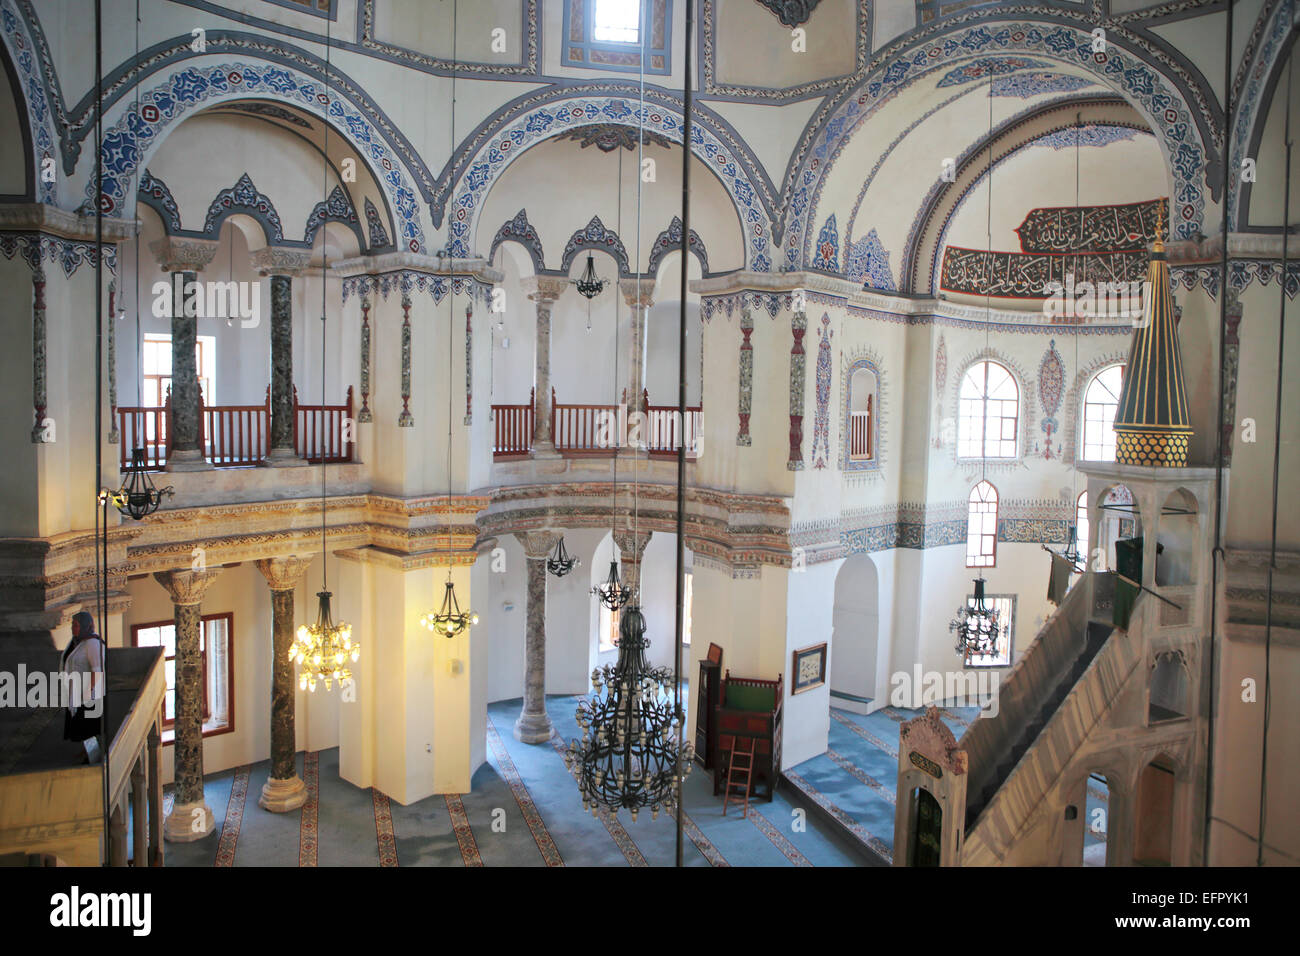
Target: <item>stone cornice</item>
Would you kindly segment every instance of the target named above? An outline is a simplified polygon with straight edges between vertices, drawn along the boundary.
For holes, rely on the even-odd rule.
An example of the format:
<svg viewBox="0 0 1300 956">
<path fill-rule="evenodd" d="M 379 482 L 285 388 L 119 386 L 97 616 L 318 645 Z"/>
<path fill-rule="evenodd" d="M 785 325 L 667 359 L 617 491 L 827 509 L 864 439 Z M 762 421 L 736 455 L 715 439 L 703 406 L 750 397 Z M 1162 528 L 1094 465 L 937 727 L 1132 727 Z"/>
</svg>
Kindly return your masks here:
<svg viewBox="0 0 1300 956">
<path fill-rule="evenodd" d="M 486 284 L 495 284 L 504 280 L 504 273 L 494 268 L 484 258 L 456 258 L 432 256 L 399 251 L 372 256 L 362 256 L 338 261 L 331 266 L 332 271 L 344 278 L 363 275 L 379 275 L 403 271 L 448 276 L 466 276 L 475 278 Z"/>
<path fill-rule="evenodd" d="M 1171 266 L 1198 264 L 1217 265 L 1222 262 L 1222 235 L 1217 233 L 1198 242 L 1191 240 L 1170 241 L 1166 245 L 1166 255 Z M 1282 234 L 1230 233 L 1228 237 L 1228 249 L 1229 259 L 1248 259 L 1253 258 L 1282 259 Z"/>
<path fill-rule="evenodd" d="M 312 263 L 312 252 L 273 246 L 267 246 L 252 253 L 250 259 L 253 267 L 263 276 L 280 275 L 299 276 L 308 270 Z"/>
<path fill-rule="evenodd" d="M 219 247 L 218 241 L 214 240 L 172 237 L 165 237 L 149 243 L 149 247 L 164 272 L 200 271 L 212 262 Z"/>
<path fill-rule="evenodd" d="M 57 207 L 38 203 L 23 203 L 19 204 L 0 204 L 0 231 L 33 231 L 72 240 L 95 242 L 96 237 L 96 221 L 94 217 L 84 217 Z M 136 221 L 105 217 L 103 221 L 104 243 L 117 243 L 134 237 L 137 225 Z"/>
</svg>

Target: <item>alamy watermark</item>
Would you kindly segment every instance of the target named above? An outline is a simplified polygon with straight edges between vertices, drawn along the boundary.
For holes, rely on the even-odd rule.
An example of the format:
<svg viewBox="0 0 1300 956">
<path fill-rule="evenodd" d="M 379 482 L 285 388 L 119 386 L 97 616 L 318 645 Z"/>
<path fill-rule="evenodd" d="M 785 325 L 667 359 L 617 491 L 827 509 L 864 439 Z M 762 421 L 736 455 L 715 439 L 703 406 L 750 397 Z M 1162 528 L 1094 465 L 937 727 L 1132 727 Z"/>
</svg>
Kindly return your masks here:
<svg viewBox="0 0 1300 956">
<path fill-rule="evenodd" d="M 1103 318 L 1132 319 L 1136 328 L 1145 323 L 1145 297 L 1148 293 L 1146 280 L 1127 282 L 1075 282 L 1075 276 L 1070 273 L 1065 276 L 1065 284 L 1053 280 L 1044 286 L 1043 314 L 1050 319 L 1073 318 Z"/>
<path fill-rule="evenodd" d="M 890 705 L 902 709 L 911 709 L 925 706 L 945 704 L 950 706 L 982 708 L 979 717 L 996 717 L 999 711 L 998 695 L 1000 684 L 1000 672 L 992 669 L 968 669 L 942 672 L 934 671 L 922 672 L 919 661 L 911 672 L 897 671 L 890 678 Z"/>
<path fill-rule="evenodd" d="M 632 447 L 640 450 L 661 451 L 675 451 L 684 446 L 687 458 L 698 458 L 703 449 L 702 413 L 687 411 L 684 428 L 682 415 L 679 409 L 657 409 L 647 412 L 636 410 L 629 412 L 626 404 L 620 404 L 616 409 L 598 411 L 595 417 L 594 447 L 605 449 Z"/>
<path fill-rule="evenodd" d="M 85 716 L 93 718 L 101 716 L 103 705 L 103 672 L 57 672 L 27 671 L 25 664 L 19 663 L 16 671 L 0 671 L 0 707 L 36 708 L 53 707 L 72 708 L 85 707 Z"/>
<path fill-rule="evenodd" d="M 172 276 L 172 281 L 160 280 L 152 286 L 153 301 L 152 314 L 158 318 L 171 318 L 176 303 L 180 303 L 182 316 L 192 318 L 212 318 L 239 319 L 242 328 L 256 328 L 260 322 L 261 298 L 261 284 L 257 281 L 196 281 L 184 282 L 182 274 Z"/>
</svg>

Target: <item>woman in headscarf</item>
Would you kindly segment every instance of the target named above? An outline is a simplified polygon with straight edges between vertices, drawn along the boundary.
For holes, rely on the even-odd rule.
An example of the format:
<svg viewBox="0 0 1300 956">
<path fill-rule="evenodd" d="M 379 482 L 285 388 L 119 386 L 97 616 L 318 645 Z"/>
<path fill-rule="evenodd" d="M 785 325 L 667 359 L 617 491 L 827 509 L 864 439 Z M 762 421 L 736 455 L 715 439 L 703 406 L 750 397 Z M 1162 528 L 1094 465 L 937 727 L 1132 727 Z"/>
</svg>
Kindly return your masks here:
<svg viewBox="0 0 1300 956">
<path fill-rule="evenodd" d="M 64 732 L 65 739 L 84 743 L 87 762 L 93 762 L 99 759 L 97 736 L 100 731 L 103 709 L 104 640 L 96 633 L 92 615 L 85 610 L 74 614 L 71 624 L 71 640 L 62 654 L 61 671 L 72 679 L 64 685 L 76 685 L 69 697 Z"/>
</svg>

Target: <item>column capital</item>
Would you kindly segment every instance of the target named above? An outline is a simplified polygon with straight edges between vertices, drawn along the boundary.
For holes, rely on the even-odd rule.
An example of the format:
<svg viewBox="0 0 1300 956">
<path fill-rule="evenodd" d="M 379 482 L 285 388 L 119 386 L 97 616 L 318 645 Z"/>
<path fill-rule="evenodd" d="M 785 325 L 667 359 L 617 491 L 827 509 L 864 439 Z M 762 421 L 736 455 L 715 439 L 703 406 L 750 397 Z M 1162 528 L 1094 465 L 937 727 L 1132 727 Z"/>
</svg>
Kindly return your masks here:
<svg viewBox="0 0 1300 956">
<path fill-rule="evenodd" d="M 655 279 L 647 277 L 640 278 L 624 278 L 619 280 L 619 288 L 623 295 L 626 303 L 634 309 L 638 306 L 649 309 L 654 303 L 653 294 L 656 283 Z"/>
<path fill-rule="evenodd" d="M 642 558 L 652 534 L 651 530 L 634 532 L 629 529 L 620 529 L 612 532 L 612 537 L 620 552 L 621 557 L 624 562 L 639 562 Z"/>
<path fill-rule="evenodd" d="M 197 272 L 208 266 L 216 255 L 219 244 L 216 240 L 182 238 L 167 236 L 151 242 L 149 247 L 163 270 L 170 273 L 190 271 Z"/>
<path fill-rule="evenodd" d="M 561 534 L 557 531 L 545 530 L 540 531 L 516 532 L 515 536 L 523 547 L 527 558 L 531 560 L 545 560 L 561 538 Z"/>
<path fill-rule="evenodd" d="M 309 269 L 311 262 L 311 251 L 272 246 L 267 246 L 252 253 L 249 257 L 253 266 L 262 276 L 280 275 L 299 276 Z"/>
<path fill-rule="evenodd" d="M 311 562 L 310 557 L 288 556 L 255 560 L 255 565 L 266 581 L 270 590 L 275 591 L 292 590 L 301 582 Z"/>
<path fill-rule="evenodd" d="M 204 594 L 220 573 L 220 569 L 199 571 L 191 570 L 159 571 L 154 573 L 154 578 L 162 585 L 176 605 L 201 605 Z"/>
<path fill-rule="evenodd" d="M 529 299 L 536 302 L 550 304 L 560 297 L 568 287 L 570 283 L 567 277 L 535 275 L 521 279 L 521 287 Z"/>
</svg>

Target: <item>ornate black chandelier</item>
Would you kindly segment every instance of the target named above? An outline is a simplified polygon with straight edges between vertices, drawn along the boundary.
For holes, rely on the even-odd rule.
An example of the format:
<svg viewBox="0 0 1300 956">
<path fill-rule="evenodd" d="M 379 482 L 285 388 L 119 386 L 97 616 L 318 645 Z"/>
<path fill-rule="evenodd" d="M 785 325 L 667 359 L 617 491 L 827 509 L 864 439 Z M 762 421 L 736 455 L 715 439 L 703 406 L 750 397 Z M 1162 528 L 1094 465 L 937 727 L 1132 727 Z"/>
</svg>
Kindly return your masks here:
<svg viewBox="0 0 1300 956">
<path fill-rule="evenodd" d="M 101 493 L 107 501 L 111 501 L 120 513 L 136 520 L 141 520 L 158 509 L 164 496 L 171 497 L 175 493 L 171 485 L 161 489 L 156 488 L 146 468 L 144 448 L 134 448 L 132 455 L 132 462 L 120 488 L 115 492 L 105 491 Z"/>
<path fill-rule="evenodd" d="M 453 582 L 449 579 L 446 583 L 443 602 L 439 612 L 426 614 L 421 617 L 420 623 L 429 630 L 451 639 L 478 623 L 478 615 L 469 610 L 461 611 L 455 592 Z"/>
<path fill-rule="evenodd" d="M 584 271 L 580 277 L 573 281 L 579 293 L 589 300 L 593 299 L 602 292 L 606 284 L 606 280 L 598 278 L 595 271 L 593 255 L 589 251 Z"/>
<path fill-rule="evenodd" d="M 546 565 L 548 572 L 557 577 L 563 577 L 580 564 L 580 559 L 568 556 L 562 535 L 555 548 L 547 560 Z"/>
<path fill-rule="evenodd" d="M 956 652 L 966 659 L 979 656 L 990 656 L 995 653 L 997 640 L 1001 630 L 997 611 L 986 604 L 984 588 L 985 581 L 982 577 L 974 580 L 975 592 L 973 601 L 959 608 L 956 618 L 950 622 L 950 630 L 957 633 Z"/>
<path fill-rule="evenodd" d="M 633 604 L 621 614 L 618 662 L 592 671 L 593 695 L 579 703 L 575 719 L 583 732 L 581 740 L 574 738 L 565 754 L 566 766 L 579 785 L 584 807 L 596 815 L 602 806 L 616 814 L 621 809 L 629 810 L 634 823 L 640 810 L 649 808 L 655 818 L 661 809 L 672 813 L 680 797 L 680 785 L 690 770 L 694 750 L 689 741 L 678 744 L 682 714 L 673 712 L 672 673 L 669 668 L 650 668 L 646 661 L 645 619 L 639 606 Z"/>
<path fill-rule="evenodd" d="M 633 589 L 620 581 L 618 570 L 618 564 L 617 560 L 611 560 L 609 573 L 605 582 L 592 588 L 592 592 L 599 600 L 601 604 L 611 611 L 616 611 L 628 604 L 633 595 Z"/>
</svg>

